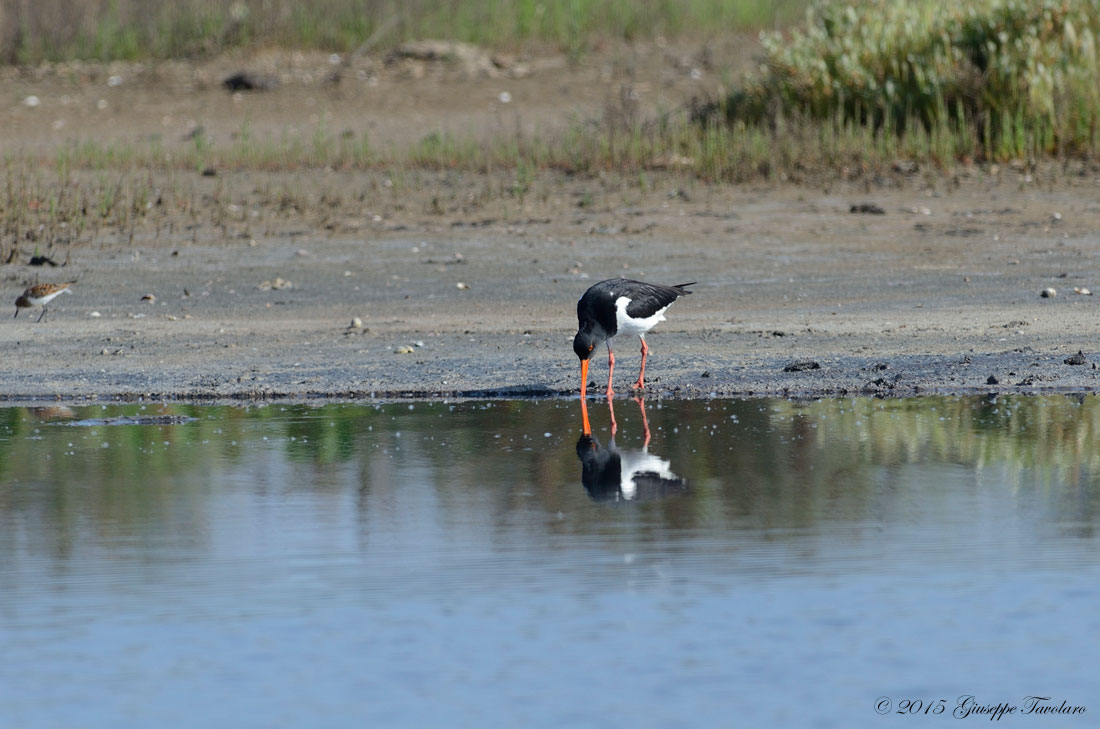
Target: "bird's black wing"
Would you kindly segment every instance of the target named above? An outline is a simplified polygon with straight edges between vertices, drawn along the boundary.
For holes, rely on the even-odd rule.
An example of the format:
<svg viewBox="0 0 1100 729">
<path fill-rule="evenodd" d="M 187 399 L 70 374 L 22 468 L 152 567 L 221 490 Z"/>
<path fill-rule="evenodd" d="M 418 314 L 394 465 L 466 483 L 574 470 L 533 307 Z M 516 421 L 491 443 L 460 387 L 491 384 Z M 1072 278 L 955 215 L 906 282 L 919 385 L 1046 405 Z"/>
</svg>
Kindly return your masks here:
<svg viewBox="0 0 1100 729">
<path fill-rule="evenodd" d="M 683 288 L 695 282 L 673 286 L 631 281 L 624 291 L 615 293 L 632 299 L 626 309 L 627 316 L 637 319 L 645 319 L 671 304 L 679 297 L 692 293 Z"/>
</svg>

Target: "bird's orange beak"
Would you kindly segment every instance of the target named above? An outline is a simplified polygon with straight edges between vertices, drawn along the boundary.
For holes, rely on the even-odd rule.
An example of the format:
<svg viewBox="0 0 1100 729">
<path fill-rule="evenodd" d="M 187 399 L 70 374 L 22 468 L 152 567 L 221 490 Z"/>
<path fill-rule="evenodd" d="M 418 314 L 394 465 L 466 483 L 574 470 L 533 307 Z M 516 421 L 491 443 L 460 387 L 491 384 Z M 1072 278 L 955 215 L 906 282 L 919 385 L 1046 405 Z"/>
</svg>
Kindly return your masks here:
<svg viewBox="0 0 1100 729">
<path fill-rule="evenodd" d="M 586 436 L 591 434 L 591 429 L 587 411 L 586 394 L 589 360 L 585 359 L 581 361 L 581 374 L 582 380 L 581 385 L 580 396 L 582 409 L 583 433 Z"/>
</svg>

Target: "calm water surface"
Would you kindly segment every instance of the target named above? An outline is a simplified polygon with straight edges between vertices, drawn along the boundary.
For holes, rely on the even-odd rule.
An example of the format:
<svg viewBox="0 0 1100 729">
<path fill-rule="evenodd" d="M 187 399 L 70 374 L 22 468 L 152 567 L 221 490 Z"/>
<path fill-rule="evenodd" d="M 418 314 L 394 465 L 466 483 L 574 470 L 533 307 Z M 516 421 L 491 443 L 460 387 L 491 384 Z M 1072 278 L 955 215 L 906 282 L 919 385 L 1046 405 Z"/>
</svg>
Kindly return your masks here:
<svg viewBox="0 0 1100 729">
<path fill-rule="evenodd" d="M 677 727 L 764 726 L 872 727 L 950 724 L 959 695 L 1020 706 L 1029 694 L 1088 708 L 1084 716 L 1006 716 L 1016 726 L 1095 726 L 1100 717 L 1096 647 L 1100 624 L 1100 399 L 1057 397 L 651 402 L 615 401 L 615 439 L 606 402 L 590 406 L 595 438 L 581 439 L 577 401 L 227 407 L 151 406 L 0 410 L 0 727 Z M 944 716 L 897 717 L 901 702 L 942 700 Z M 880 696 L 891 701 L 888 715 L 875 713 Z"/>
</svg>

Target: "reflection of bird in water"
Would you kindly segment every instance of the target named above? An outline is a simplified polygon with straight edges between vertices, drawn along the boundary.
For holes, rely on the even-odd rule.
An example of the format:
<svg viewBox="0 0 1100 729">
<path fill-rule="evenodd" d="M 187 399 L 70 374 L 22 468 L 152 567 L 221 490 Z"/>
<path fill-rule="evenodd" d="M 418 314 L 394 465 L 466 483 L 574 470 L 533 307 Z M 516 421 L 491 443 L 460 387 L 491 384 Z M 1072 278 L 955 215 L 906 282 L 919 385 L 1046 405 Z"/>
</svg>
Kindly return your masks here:
<svg viewBox="0 0 1100 729">
<path fill-rule="evenodd" d="M 643 501 L 659 499 L 687 491 L 687 482 L 672 472 L 668 461 L 648 452 L 650 434 L 642 401 L 638 400 L 642 415 L 645 433 L 643 448 L 636 450 L 621 450 L 614 444 L 617 426 L 612 405 L 611 410 L 612 434 L 607 448 L 602 447 L 598 440 L 589 433 L 583 434 L 577 442 L 577 454 L 582 464 L 582 482 L 587 493 L 594 501 Z"/>
<path fill-rule="evenodd" d="M 36 418 L 40 420 L 65 419 L 71 419 L 76 417 L 76 413 L 68 406 L 61 405 L 57 406 L 53 406 L 35 407 L 29 408 L 29 412 Z"/>
</svg>

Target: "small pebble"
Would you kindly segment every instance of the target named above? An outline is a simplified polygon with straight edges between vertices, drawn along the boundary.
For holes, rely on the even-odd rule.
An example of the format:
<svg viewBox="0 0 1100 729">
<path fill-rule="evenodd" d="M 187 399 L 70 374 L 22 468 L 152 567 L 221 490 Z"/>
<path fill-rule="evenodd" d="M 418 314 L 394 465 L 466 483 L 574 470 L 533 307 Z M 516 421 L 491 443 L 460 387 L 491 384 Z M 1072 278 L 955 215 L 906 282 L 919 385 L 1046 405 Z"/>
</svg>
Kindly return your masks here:
<svg viewBox="0 0 1100 729">
<path fill-rule="evenodd" d="M 351 321 L 349 328 L 356 329 L 360 329 L 363 325 L 362 321 L 360 317 L 354 317 Z"/>
<path fill-rule="evenodd" d="M 258 285 L 258 288 L 265 291 L 272 290 L 277 290 L 290 289 L 294 288 L 293 282 L 277 277 L 273 280 L 265 280 Z"/>
<path fill-rule="evenodd" d="M 1084 287 L 1074 287 L 1074 292 L 1079 295 L 1092 295 L 1092 292 L 1088 288 Z"/>
<path fill-rule="evenodd" d="M 90 312 L 89 316 L 93 318 L 99 318 L 102 316 L 100 312 L 96 311 L 91 311 L 93 312 Z"/>
<path fill-rule="evenodd" d="M 410 354 L 415 352 L 415 349 L 410 346 L 404 345 L 395 349 L 394 352 L 397 354 Z"/>
<path fill-rule="evenodd" d="M 456 283 L 456 287 L 460 290 L 468 290 L 470 289 L 470 285 L 463 282 L 460 282 Z"/>
<path fill-rule="evenodd" d="M 155 303 L 156 299 L 155 295 L 151 293 L 141 296 L 141 301 L 149 303 Z"/>
<path fill-rule="evenodd" d="M 1054 288 L 1048 287 L 1041 290 L 1040 295 L 1043 298 L 1054 298 L 1057 292 Z"/>
</svg>

